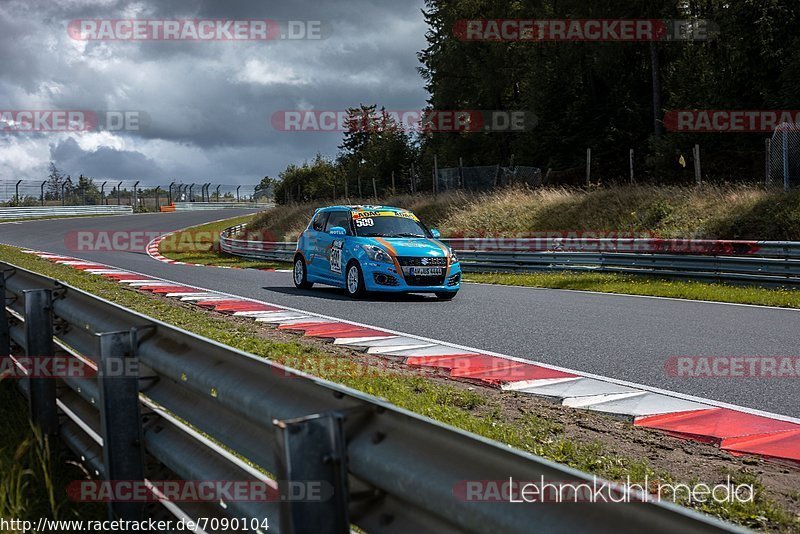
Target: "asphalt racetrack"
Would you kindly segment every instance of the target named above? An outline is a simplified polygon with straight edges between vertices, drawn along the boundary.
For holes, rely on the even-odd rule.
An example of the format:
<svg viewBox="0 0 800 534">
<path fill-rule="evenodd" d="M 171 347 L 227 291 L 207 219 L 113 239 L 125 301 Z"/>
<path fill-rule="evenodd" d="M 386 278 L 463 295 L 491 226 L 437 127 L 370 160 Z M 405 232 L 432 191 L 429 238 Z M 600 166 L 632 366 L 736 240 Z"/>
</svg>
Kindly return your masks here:
<svg viewBox="0 0 800 534">
<path fill-rule="evenodd" d="M 800 356 L 800 311 L 663 299 L 598 294 L 569 291 L 466 284 L 451 303 L 414 295 L 352 302 L 341 290 L 323 287 L 300 291 L 293 287 L 291 274 L 166 264 L 153 260 L 143 251 L 78 251 L 74 245 L 75 231 L 84 230 L 167 232 L 202 223 L 253 212 L 246 210 L 224 210 L 32 221 L 0 224 L 0 243 L 78 257 L 175 281 L 449 342 L 747 407 L 800 418 L 800 378 L 679 378 L 669 375 L 664 366 L 672 356 Z"/>
</svg>

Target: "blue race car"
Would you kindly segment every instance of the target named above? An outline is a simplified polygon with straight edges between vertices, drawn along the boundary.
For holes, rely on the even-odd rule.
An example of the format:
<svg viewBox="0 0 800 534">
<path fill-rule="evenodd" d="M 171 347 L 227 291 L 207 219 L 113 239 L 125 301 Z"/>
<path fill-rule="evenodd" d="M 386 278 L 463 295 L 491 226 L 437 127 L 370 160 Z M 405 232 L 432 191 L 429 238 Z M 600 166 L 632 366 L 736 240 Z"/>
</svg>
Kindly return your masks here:
<svg viewBox="0 0 800 534">
<path fill-rule="evenodd" d="M 299 288 L 307 289 L 318 283 L 344 288 L 352 298 L 362 298 L 367 292 L 418 293 L 435 293 L 438 298 L 448 300 L 453 298 L 460 289 L 461 271 L 458 259 L 451 249 L 438 240 L 440 236 L 438 231 L 429 229 L 411 212 L 403 209 L 383 206 L 334 206 L 317 210 L 305 231 L 300 235 L 294 259 L 293 276 L 295 285 Z"/>
</svg>

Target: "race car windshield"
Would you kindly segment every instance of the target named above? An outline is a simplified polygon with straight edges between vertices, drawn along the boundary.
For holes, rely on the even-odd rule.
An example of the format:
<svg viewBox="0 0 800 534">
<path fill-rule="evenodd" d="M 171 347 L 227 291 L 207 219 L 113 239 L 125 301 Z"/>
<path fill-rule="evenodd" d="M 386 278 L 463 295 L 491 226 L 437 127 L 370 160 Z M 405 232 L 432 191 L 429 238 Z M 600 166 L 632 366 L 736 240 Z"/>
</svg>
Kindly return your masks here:
<svg viewBox="0 0 800 534">
<path fill-rule="evenodd" d="M 413 238 L 417 237 L 420 238 L 429 237 L 427 229 L 418 222 L 410 218 L 394 216 L 376 216 L 376 217 L 356 219 L 355 223 L 357 235 L 362 237 Z"/>
</svg>

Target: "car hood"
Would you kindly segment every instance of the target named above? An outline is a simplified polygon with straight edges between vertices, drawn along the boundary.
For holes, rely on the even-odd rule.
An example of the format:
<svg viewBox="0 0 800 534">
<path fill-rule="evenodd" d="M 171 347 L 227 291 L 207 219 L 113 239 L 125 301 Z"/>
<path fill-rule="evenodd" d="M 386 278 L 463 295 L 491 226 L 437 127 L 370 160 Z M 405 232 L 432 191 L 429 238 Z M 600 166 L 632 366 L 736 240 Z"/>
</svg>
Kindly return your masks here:
<svg viewBox="0 0 800 534">
<path fill-rule="evenodd" d="M 407 257 L 446 257 L 448 248 L 437 240 L 425 238 L 372 238 L 371 240 L 377 245 L 387 248 L 392 252 L 398 256 Z"/>
</svg>

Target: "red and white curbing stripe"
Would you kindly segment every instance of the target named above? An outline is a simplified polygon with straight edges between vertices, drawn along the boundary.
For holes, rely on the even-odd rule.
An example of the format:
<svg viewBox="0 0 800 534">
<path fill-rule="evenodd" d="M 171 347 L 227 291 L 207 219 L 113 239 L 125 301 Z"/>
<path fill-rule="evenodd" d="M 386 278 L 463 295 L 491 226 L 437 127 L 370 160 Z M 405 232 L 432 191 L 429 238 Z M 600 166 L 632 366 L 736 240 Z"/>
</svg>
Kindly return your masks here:
<svg viewBox="0 0 800 534">
<path fill-rule="evenodd" d="M 232 295 L 198 288 L 70 257 L 34 251 L 26 251 L 45 259 L 125 284 L 138 290 L 163 295 L 222 313 L 274 325 L 281 330 L 301 332 L 306 336 L 329 340 L 334 343 L 399 361 L 411 367 L 438 369 L 453 378 L 511 391 L 549 398 L 565 406 L 610 414 L 632 421 L 637 426 L 659 430 L 674 436 L 713 444 L 735 455 L 752 455 L 800 463 L 800 420 L 617 380 L 416 336 Z"/>
<path fill-rule="evenodd" d="M 159 249 L 160 241 L 172 234 L 165 234 L 158 237 L 151 241 L 147 246 L 146 251 L 149 257 L 156 260 L 164 263 L 173 264 L 178 264 L 183 265 L 185 263 L 170 259 L 160 254 Z"/>
</svg>

